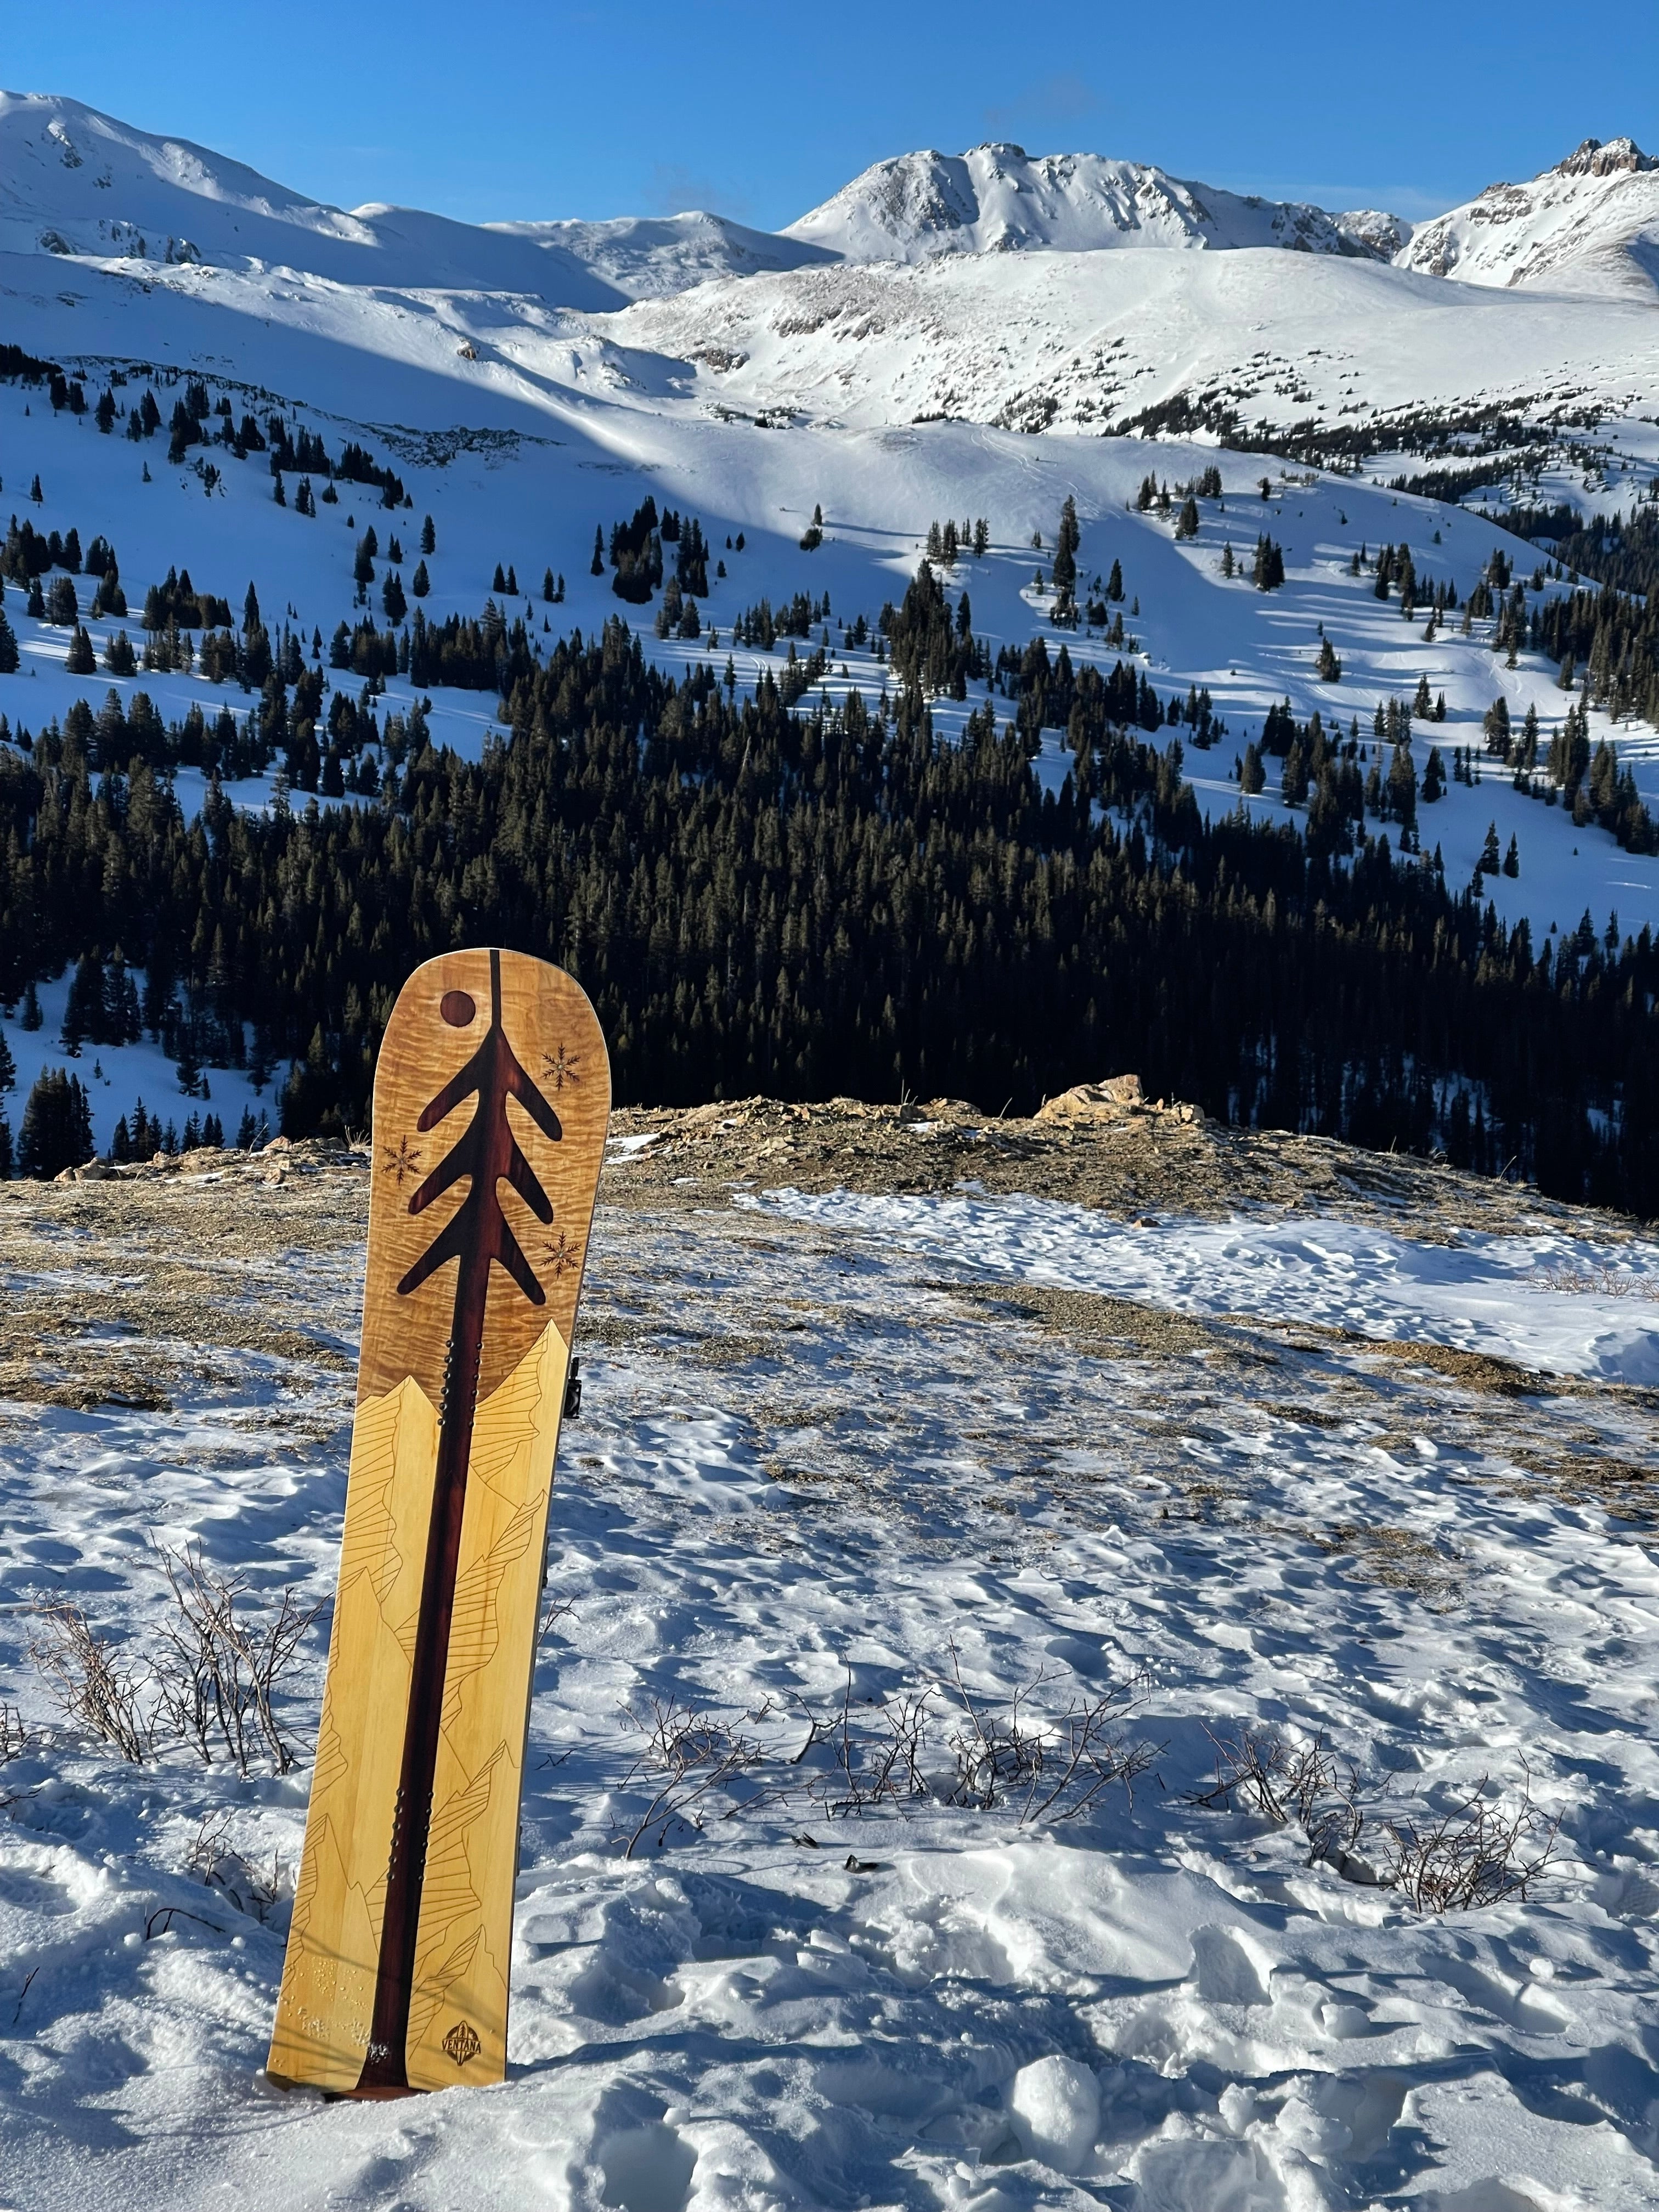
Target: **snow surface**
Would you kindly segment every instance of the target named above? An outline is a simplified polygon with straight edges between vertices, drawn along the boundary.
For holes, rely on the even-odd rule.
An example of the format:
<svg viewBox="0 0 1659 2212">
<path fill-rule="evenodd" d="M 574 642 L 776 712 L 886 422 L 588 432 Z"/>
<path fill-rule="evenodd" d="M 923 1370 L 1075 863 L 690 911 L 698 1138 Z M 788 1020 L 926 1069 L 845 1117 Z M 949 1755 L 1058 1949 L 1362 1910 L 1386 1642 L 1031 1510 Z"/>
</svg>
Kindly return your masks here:
<svg viewBox="0 0 1659 2212">
<path fill-rule="evenodd" d="M 116 1047 L 82 1042 L 76 1054 L 64 1050 L 61 1034 L 73 969 L 66 968 L 58 977 L 38 987 L 42 1026 L 33 1032 L 22 1027 L 21 1004 L 9 1019 L 0 1012 L 0 1027 L 17 1071 L 15 1094 L 0 1100 L 17 1138 L 23 1105 L 36 1079 L 47 1068 L 62 1068 L 79 1079 L 87 1093 L 96 1152 L 107 1154 L 118 1121 L 140 1103 L 166 1127 L 170 1121 L 181 1139 L 190 1116 L 217 1115 L 228 1143 L 234 1143 L 243 1113 L 251 1110 L 257 1126 L 263 1115 L 272 1134 L 280 1130 L 280 1085 L 256 1091 L 244 1071 L 216 1066 L 207 1071 L 207 1092 L 186 1096 L 180 1090 L 176 1066 L 151 1037 Z M 134 985 L 142 996 L 144 980 L 142 969 L 133 969 Z"/>
<path fill-rule="evenodd" d="M 23 1656 L 33 1603 L 70 1595 L 105 1630 L 143 1643 L 161 1619 L 148 1539 L 200 1540 L 211 1563 L 321 1598 L 331 1589 L 343 1500 L 349 1393 L 339 1368 L 167 1345 L 170 1412 L 5 1405 L 0 1668 L 36 1739 L 8 1768 L 0 1856 L 0 2119 L 9 2199 L 38 2212 L 507 2208 L 960 2207 L 963 2212 L 1311 2212 L 1389 2205 L 1462 2212 L 1635 2212 L 1659 2194 L 1654 1630 L 1659 1579 L 1646 1536 L 1531 1474 L 1552 1452 L 1645 1453 L 1651 1413 L 1619 1394 L 1492 1400 L 1306 1334 L 1320 1267 L 1345 1255 L 1340 1310 L 1410 1324 L 1412 1282 L 1426 1291 L 1418 1335 L 1446 1334 L 1454 1251 L 1304 1219 L 1300 1273 L 1282 1223 L 1161 1224 L 1128 1235 L 1036 1201 L 836 1200 L 770 1198 L 763 1212 L 601 1215 L 587 1295 L 584 1414 L 567 1432 L 554 1499 L 550 1601 L 529 1737 L 507 2082 L 393 2105 L 325 2104 L 261 2077 L 286 1929 L 285 1895 L 263 1920 L 234 1863 L 209 1887 L 189 1863 L 202 1832 L 292 1882 L 308 1777 L 236 1778 L 172 1754 L 136 1769 L 75 1743 Z M 806 1790 L 669 1832 L 640 1859 L 623 1856 L 644 1803 L 630 1767 L 654 1698 L 720 1716 L 792 1757 L 811 1714 L 939 1683 L 953 1638 L 970 1693 L 989 1705 L 1041 1675 L 1038 1713 L 1152 1673 L 1132 1733 L 1158 1746 L 1158 1777 L 1057 1828 L 939 1802 L 837 1819 Z M 1312 1864 L 1291 1833 L 1194 1806 L 1218 1735 L 1249 1723 L 1325 1739 L 1404 1809 L 1486 1777 L 1564 1815 L 1561 1857 L 1527 1900 L 1438 1918 Z M 1218 1237 L 1251 1318 L 1158 1364 L 1040 1333 L 951 1284 L 1108 1283 L 1213 1312 Z M 224 1294 L 339 1340 L 361 1286 L 351 1246 L 255 1280 L 228 1264 Z M 1470 1239 L 1469 1280 L 1512 1282 L 1482 1313 L 1479 1340 L 1526 1363 L 1575 1339 L 1523 1277 L 1520 1237 L 1500 1255 Z M 326 1621 L 309 1640 L 295 1719 L 315 1713 Z M 1602 1257 L 1654 1280 L 1654 1247 L 1603 1243 Z M 1589 1371 L 1646 1370 L 1632 1341 Z"/>
</svg>

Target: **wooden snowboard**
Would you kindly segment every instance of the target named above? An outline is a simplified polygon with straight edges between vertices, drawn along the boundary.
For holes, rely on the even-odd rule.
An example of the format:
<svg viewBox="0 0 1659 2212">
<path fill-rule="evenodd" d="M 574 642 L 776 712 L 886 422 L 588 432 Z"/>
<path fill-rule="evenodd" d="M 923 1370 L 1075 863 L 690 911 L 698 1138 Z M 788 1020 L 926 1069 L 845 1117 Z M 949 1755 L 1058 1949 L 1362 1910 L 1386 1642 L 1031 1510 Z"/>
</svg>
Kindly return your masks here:
<svg viewBox="0 0 1659 2212">
<path fill-rule="evenodd" d="M 605 1042 L 586 997 L 562 970 L 508 951 L 446 954 L 418 969 L 399 994 L 380 1051 L 374 1086 L 372 1190 L 359 1382 L 337 1592 L 307 1831 L 268 2069 L 272 2079 L 363 2097 L 500 2080 L 505 2070 L 510 1943 L 522 1770 L 550 1485 L 578 1299 L 610 1113 Z"/>
</svg>

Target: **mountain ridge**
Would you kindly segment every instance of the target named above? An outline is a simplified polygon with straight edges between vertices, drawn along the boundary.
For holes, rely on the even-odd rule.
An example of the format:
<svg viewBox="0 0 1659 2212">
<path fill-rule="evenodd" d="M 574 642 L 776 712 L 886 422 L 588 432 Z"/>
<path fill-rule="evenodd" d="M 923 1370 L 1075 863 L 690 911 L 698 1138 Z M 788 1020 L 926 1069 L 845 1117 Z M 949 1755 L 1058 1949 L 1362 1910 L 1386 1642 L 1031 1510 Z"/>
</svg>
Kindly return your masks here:
<svg viewBox="0 0 1659 2212">
<path fill-rule="evenodd" d="M 1523 183 L 1494 182 L 1474 198 L 1419 226 L 1395 257 L 1398 265 L 1470 284 L 1652 296 L 1659 285 L 1659 162 L 1626 137 L 1604 142 L 1588 137 L 1568 156 Z"/>
<path fill-rule="evenodd" d="M 65 96 L 0 92 L 0 249 L 101 263 L 208 264 L 246 273 L 291 267 L 328 284 L 369 284 L 415 292 L 491 292 L 526 296 L 555 311 L 602 315 L 714 282 L 841 264 L 921 264 L 944 258 L 1113 252 L 1279 250 L 1382 264 L 1474 285 L 1652 297 L 1659 288 L 1659 162 L 1627 137 L 1591 139 L 1525 183 L 1492 183 L 1474 198 L 1415 226 L 1382 210 L 1328 210 L 1310 202 L 1268 199 L 1177 178 L 1156 166 L 1097 154 L 1030 155 L 1012 141 L 989 141 L 959 155 L 918 150 L 878 161 L 790 225 L 768 233 L 700 210 L 670 216 L 468 223 L 430 211 L 374 201 L 348 210 L 311 198 L 187 138 L 145 131 Z"/>
<path fill-rule="evenodd" d="M 993 140 L 954 157 L 930 149 L 878 161 L 783 231 L 783 236 L 832 248 L 843 261 L 921 261 L 945 253 L 1045 250 L 1076 252 L 1134 247 L 1232 249 L 1268 246 L 1382 260 L 1406 245 L 1411 228 L 1396 216 L 1374 210 L 1335 216 L 1309 203 L 1271 201 L 1176 178 L 1156 166 L 1090 153 L 1032 156 L 1013 142 Z"/>
</svg>

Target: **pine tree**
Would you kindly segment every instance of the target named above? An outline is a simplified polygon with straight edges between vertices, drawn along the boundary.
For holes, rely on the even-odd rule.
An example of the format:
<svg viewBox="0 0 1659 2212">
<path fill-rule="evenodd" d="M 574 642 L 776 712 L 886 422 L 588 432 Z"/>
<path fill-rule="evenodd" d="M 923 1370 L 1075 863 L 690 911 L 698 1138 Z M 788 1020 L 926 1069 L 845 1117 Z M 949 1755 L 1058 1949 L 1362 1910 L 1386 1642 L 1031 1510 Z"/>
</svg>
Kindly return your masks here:
<svg viewBox="0 0 1659 2212">
<path fill-rule="evenodd" d="M 435 551 L 435 531 L 433 517 L 428 514 L 424 517 L 422 527 L 419 549 L 422 556 L 426 556 L 433 555 Z"/>
<path fill-rule="evenodd" d="M 1334 683 L 1340 680 L 1343 666 L 1328 635 L 1322 639 L 1317 662 L 1317 673 L 1322 680 Z"/>
<path fill-rule="evenodd" d="M 20 665 L 20 652 L 15 635 L 3 609 L 0 607 L 0 674 L 13 674 L 17 672 Z"/>
<path fill-rule="evenodd" d="M 605 572 L 604 538 L 602 526 L 596 526 L 594 546 L 589 574 L 596 577 L 602 577 Z"/>
<path fill-rule="evenodd" d="M 431 586 L 425 562 L 422 558 L 417 564 L 410 580 L 410 588 L 416 599 L 422 599 L 428 595 Z"/>
<path fill-rule="evenodd" d="M 15 1059 L 3 1032 L 0 1030 L 0 1101 L 9 1091 L 15 1090 L 16 1080 L 16 1070 Z"/>
<path fill-rule="evenodd" d="M 1193 539 L 1198 536 L 1200 525 L 1199 511 L 1195 499 L 1188 495 L 1179 513 L 1175 529 L 1175 535 L 1177 539 Z"/>
<path fill-rule="evenodd" d="M 25 1177 L 48 1181 L 65 1170 L 84 1164 L 93 1155 L 90 1112 L 86 1093 L 79 1080 L 62 1068 L 45 1068 L 33 1085 L 26 1104 L 18 1141 L 18 1166 Z"/>
<path fill-rule="evenodd" d="M 1436 802 L 1443 796 L 1446 786 L 1443 760 L 1438 748 L 1431 746 L 1425 770 L 1421 789 L 1421 799 L 1425 804 Z"/>
<path fill-rule="evenodd" d="M 20 1027 L 26 1032 L 38 1032 L 43 1026 L 44 1019 L 34 979 L 31 976 L 27 982 L 20 1017 Z"/>
<path fill-rule="evenodd" d="M 1254 741 L 1247 744 L 1242 763 L 1240 775 L 1241 790 L 1247 795 L 1259 794 L 1265 787 L 1265 777 L 1259 750 Z"/>
<path fill-rule="evenodd" d="M 73 632 L 65 662 L 66 672 L 73 675 L 89 675 L 96 672 L 96 657 L 89 633 L 84 627 L 77 623 Z"/>
<path fill-rule="evenodd" d="M 1517 837 L 1512 833 L 1503 863 L 1503 872 L 1508 878 L 1518 878 L 1520 872 Z"/>
<path fill-rule="evenodd" d="M 1062 506 L 1053 566 L 1053 579 L 1056 592 L 1062 600 L 1070 600 L 1074 595 L 1077 574 L 1077 555 L 1081 543 L 1074 496 L 1068 494 Z"/>
<path fill-rule="evenodd" d="M 1495 823 L 1489 824 L 1480 856 L 1477 863 L 1477 871 L 1483 874 L 1491 874 L 1498 872 L 1502 865 Z"/>
</svg>

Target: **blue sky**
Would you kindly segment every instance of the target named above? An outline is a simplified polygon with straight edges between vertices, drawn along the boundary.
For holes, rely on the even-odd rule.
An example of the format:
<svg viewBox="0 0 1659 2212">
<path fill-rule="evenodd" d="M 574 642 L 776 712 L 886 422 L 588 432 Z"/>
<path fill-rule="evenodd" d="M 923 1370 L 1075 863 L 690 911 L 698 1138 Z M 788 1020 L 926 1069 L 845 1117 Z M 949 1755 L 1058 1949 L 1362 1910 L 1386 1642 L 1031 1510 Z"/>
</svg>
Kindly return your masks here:
<svg viewBox="0 0 1659 2212">
<path fill-rule="evenodd" d="M 787 222 L 876 158 L 924 145 L 954 151 L 997 136 L 1037 151 L 1093 150 L 1146 160 L 1213 185 L 1421 216 L 1468 197 L 1494 179 L 1531 175 L 1590 135 L 1659 142 L 1659 13 L 1648 0 L 1511 0 L 1501 11 L 1322 6 L 1070 4 L 806 8 L 635 0 L 628 7 L 505 0 L 462 8 L 437 0 L 351 6 L 289 0 L 280 9 L 226 0 L 204 15 L 143 0 L 104 21 L 60 7 L 9 8 L 0 59 L 7 89 L 65 93 L 149 129 L 191 137 L 319 198 L 349 205 L 375 198 L 423 205 L 471 220 L 613 215 L 708 206 L 769 228 Z"/>
</svg>

